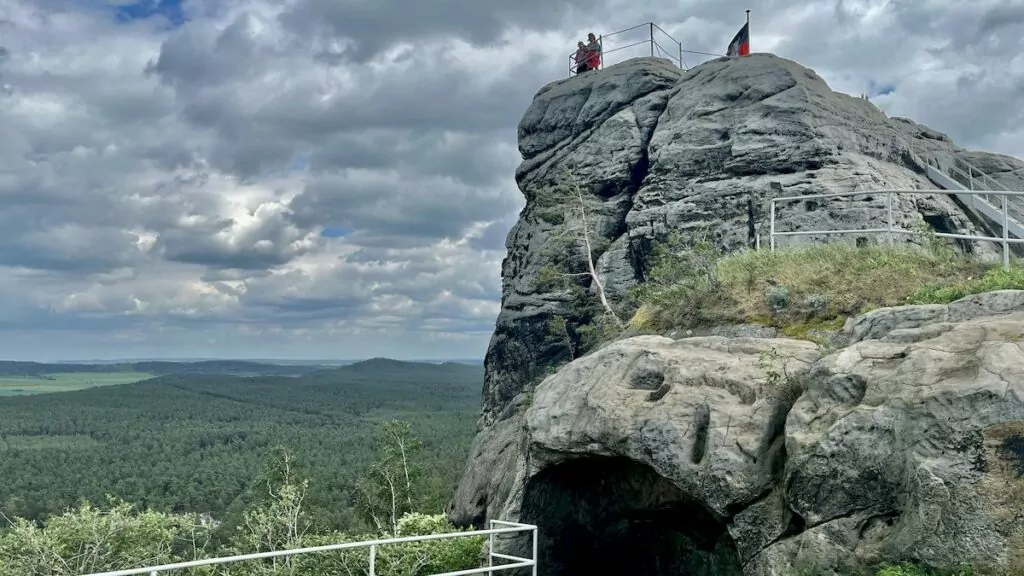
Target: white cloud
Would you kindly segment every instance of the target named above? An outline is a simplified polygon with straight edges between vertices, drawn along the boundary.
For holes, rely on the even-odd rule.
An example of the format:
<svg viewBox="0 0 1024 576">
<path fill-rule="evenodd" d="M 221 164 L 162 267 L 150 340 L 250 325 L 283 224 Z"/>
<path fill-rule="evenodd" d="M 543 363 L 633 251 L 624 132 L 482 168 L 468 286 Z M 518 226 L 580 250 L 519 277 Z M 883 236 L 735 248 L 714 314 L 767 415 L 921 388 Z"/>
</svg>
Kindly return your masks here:
<svg viewBox="0 0 1024 576">
<path fill-rule="evenodd" d="M 182 26 L 158 13 L 147 20 L 119 21 L 115 13 L 132 5 L 124 0 L 85 3 L 68 0 L 0 0 L 0 247 L 0 347 L 9 357 L 242 356 L 247 357 L 480 356 L 497 314 L 504 237 L 523 202 L 514 184 L 516 124 L 538 87 L 564 75 L 575 39 L 652 19 L 691 50 L 720 53 L 744 20 L 743 10 L 712 0 L 535 1 L 444 0 L 427 10 L 412 0 L 379 0 L 359 6 L 322 0 L 184 1 Z M 1022 28 L 1024 5 L 1016 0 L 961 2 L 930 0 L 766 0 L 751 14 L 754 51 L 771 51 L 811 66 L 837 90 L 887 94 L 874 99 L 891 114 L 908 116 L 948 133 L 963 145 L 1024 156 Z M 687 54 L 691 66 L 708 57 Z"/>
</svg>

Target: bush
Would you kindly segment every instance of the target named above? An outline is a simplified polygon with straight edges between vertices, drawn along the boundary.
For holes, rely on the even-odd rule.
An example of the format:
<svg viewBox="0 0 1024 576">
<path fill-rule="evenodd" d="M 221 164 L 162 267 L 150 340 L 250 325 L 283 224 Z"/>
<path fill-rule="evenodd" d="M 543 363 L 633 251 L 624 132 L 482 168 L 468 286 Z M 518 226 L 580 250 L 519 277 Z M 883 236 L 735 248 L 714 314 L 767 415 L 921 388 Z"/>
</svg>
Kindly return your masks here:
<svg viewBox="0 0 1024 576">
<path fill-rule="evenodd" d="M 78 508 L 50 518 L 43 527 L 23 519 L 14 519 L 7 530 L 0 532 L 0 565 L 3 576 L 69 576 L 190 560 L 201 554 L 210 537 L 208 528 L 201 523 L 197 515 L 174 515 L 151 511 L 136 512 L 132 505 L 111 498 L 107 511 L 85 503 Z"/>
<path fill-rule="evenodd" d="M 631 323 L 635 328 L 658 330 L 726 323 L 746 323 L 772 325 L 793 333 L 807 333 L 807 326 L 822 327 L 841 323 L 840 319 L 874 308 L 906 304 L 909 300 L 952 298 L 971 290 L 982 291 L 1009 287 L 1024 288 L 1024 273 L 1017 269 L 1007 272 L 962 258 L 950 258 L 948 253 L 935 247 L 869 245 L 864 247 L 833 243 L 773 250 L 748 250 L 719 257 L 710 256 L 706 245 L 682 246 L 669 242 L 655 250 L 648 282 L 636 289 L 633 294 L 641 306 Z"/>
</svg>

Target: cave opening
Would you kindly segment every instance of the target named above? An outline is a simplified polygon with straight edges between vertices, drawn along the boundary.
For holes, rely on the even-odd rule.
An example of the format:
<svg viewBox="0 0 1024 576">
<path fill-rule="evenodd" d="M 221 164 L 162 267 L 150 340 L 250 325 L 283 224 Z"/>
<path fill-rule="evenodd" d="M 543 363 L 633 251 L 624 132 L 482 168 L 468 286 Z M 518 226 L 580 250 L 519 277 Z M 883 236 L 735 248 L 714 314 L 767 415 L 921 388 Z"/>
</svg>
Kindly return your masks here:
<svg viewBox="0 0 1024 576">
<path fill-rule="evenodd" d="M 741 575 L 742 570 L 737 551 L 724 521 L 649 467 L 626 458 L 612 457 L 585 457 L 564 462 L 545 469 L 528 482 L 523 497 L 521 521 L 539 526 L 538 549 L 539 573 L 548 576 L 579 576 L 599 574 L 628 574 L 632 576 L 690 575 L 711 576 Z"/>
</svg>

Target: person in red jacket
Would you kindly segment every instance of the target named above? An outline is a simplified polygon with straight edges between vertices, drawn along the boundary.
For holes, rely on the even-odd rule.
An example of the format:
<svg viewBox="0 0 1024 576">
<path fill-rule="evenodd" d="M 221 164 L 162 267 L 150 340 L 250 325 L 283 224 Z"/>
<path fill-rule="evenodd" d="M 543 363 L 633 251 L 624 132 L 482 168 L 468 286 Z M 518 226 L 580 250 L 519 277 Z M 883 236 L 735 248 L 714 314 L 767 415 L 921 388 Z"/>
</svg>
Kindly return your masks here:
<svg viewBox="0 0 1024 576">
<path fill-rule="evenodd" d="M 587 64 L 588 69 L 599 69 L 601 62 L 601 45 L 595 36 L 595 34 L 591 32 L 587 36 L 588 42 L 586 46 L 589 53 Z"/>
</svg>

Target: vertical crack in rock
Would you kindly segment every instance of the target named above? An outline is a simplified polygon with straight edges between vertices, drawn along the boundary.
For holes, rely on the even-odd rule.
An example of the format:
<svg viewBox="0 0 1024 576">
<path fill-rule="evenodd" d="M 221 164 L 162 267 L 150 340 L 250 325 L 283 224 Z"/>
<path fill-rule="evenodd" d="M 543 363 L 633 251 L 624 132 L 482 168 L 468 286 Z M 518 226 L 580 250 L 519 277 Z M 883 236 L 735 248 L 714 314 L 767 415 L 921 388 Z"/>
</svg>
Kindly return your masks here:
<svg viewBox="0 0 1024 576">
<path fill-rule="evenodd" d="M 700 464 L 704 459 L 707 449 L 710 424 L 710 407 L 707 403 L 703 403 L 695 412 L 694 417 L 694 425 L 695 429 L 694 438 L 694 442 L 691 455 L 691 462 L 695 464 Z"/>
</svg>

